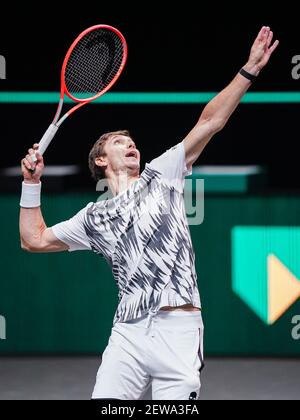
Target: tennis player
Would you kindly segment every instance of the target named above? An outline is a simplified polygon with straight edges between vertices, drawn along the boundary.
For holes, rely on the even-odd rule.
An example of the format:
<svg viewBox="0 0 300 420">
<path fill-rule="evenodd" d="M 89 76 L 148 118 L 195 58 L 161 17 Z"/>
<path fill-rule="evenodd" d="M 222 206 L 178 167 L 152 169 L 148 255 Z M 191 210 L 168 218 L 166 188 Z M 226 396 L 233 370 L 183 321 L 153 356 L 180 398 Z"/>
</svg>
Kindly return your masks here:
<svg viewBox="0 0 300 420">
<path fill-rule="evenodd" d="M 95 180 L 106 178 L 113 196 L 109 199 L 90 203 L 69 220 L 47 228 L 40 209 L 41 179 L 44 166 L 43 158 L 39 153 L 37 162 L 33 163 L 31 157 L 39 147 L 36 143 L 21 162 L 24 179 L 22 189 L 20 219 L 21 248 L 30 252 L 49 252 L 90 250 L 105 258 L 111 267 L 119 289 L 119 304 L 115 314 L 111 336 L 103 355 L 92 397 L 94 399 L 109 399 L 132 400 L 140 399 L 151 383 L 153 400 L 179 400 L 198 399 L 200 390 L 200 372 L 203 367 L 203 326 L 195 265 L 195 259 L 184 206 L 183 193 L 185 176 L 191 173 L 193 165 L 211 138 L 223 128 L 245 93 L 268 62 L 279 41 L 272 42 L 273 34 L 269 27 L 263 27 L 255 40 L 247 63 L 228 86 L 205 107 L 198 122 L 185 139 L 146 165 L 145 169 L 140 175 L 140 153 L 127 130 L 103 134 L 90 151 L 89 166 Z"/>
</svg>

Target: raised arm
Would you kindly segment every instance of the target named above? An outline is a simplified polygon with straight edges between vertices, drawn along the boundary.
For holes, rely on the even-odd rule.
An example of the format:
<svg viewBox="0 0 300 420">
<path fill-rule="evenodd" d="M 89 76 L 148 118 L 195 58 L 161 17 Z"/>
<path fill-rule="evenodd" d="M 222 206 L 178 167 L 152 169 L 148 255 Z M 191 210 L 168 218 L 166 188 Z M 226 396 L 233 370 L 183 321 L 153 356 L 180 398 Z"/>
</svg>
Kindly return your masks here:
<svg viewBox="0 0 300 420">
<path fill-rule="evenodd" d="M 230 117 L 240 102 L 242 98 L 251 85 L 252 81 L 246 77 L 257 76 L 266 65 L 275 49 L 276 49 L 280 41 L 276 40 L 272 45 L 273 33 L 269 27 L 262 27 L 251 49 L 249 59 L 247 63 L 243 68 L 249 75 L 243 76 L 239 72 L 230 84 L 206 105 L 202 113 L 199 120 L 196 125 L 184 140 L 187 167 L 190 167 L 197 159 L 211 138 L 224 127 Z"/>
<path fill-rule="evenodd" d="M 23 249 L 30 252 L 55 252 L 64 251 L 68 249 L 67 245 L 56 238 L 52 231 L 52 229 L 47 227 L 43 218 L 40 206 L 39 198 L 41 185 L 40 180 L 44 166 L 43 157 L 37 153 L 37 162 L 33 163 L 30 156 L 37 150 L 39 144 L 35 144 L 32 149 L 27 150 L 29 154 L 21 161 L 21 166 L 24 179 L 23 184 L 23 191 L 21 200 L 20 217 L 20 237 L 22 250 Z M 30 171 L 34 168 L 34 172 Z"/>
</svg>

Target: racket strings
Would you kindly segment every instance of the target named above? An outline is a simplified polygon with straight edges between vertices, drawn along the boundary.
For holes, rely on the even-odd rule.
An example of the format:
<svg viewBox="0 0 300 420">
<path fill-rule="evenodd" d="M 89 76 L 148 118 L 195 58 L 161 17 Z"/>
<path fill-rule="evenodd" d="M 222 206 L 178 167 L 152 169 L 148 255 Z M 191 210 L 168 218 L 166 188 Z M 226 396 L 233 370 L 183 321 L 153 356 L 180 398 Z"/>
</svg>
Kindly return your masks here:
<svg viewBox="0 0 300 420">
<path fill-rule="evenodd" d="M 113 78 L 117 71 L 114 71 L 113 66 L 114 57 L 113 55 L 114 51 L 111 46 L 108 47 L 106 43 L 99 42 L 99 39 L 90 46 L 91 42 L 87 42 L 83 49 L 81 44 L 73 56 L 72 56 L 68 70 L 67 75 L 70 87 L 73 92 L 85 92 L 98 93 L 98 91 L 103 89 Z M 115 52 L 118 54 L 120 49 Z"/>
<path fill-rule="evenodd" d="M 122 41 L 116 33 L 110 30 L 102 28 L 89 33 L 82 38 L 75 47 L 70 56 L 65 71 L 65 82 L 67 90 L 76 98 L 81 99 L 87 99 L 96 95 L 107 87 L 114 79 L 121 67 L 124 56 L 124 47 Z"/>
</svg>

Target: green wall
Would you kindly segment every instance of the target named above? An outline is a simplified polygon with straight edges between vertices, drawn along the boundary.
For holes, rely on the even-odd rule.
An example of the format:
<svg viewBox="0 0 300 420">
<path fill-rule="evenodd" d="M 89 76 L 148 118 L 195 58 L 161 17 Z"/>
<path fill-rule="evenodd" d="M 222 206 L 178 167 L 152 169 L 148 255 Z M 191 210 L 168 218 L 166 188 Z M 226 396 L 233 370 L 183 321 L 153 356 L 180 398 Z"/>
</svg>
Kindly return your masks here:
<svg viewBox="0 0 300 420">
<path fill-rule="evenodd" d="M 107 343 L 117 302 L 117 291 L 109 268 L 105 262 L 91 252 L 83 252 L 51 254 L 30 254 L 20 250 L 18 229 L 19 195 L 1 195 L 0 200 L 0 231 L 2 235 L 0 282 L 0 315 L 6 318 L 6 340 L 0 340 L 0 353 L 101 353 Z M 196 255 L 196 264 L 203 307 L 203 315 L 206 327 L 205 336 L 206 355 L 300 355 L 300 341 L 293 340 L 291 334 L 292 327 L 291 320 L 294 315 L 300 315 L 300 303 L 299 299 L 273 327 L 266 325 L 232 290 L 231 231 L 234 226 L 300 226 L 300 197 L 286 196 L 209 196 L 205 197 L 205 213 L 204 224 L 190 227 Z M 48 227 L 70 217 L 88 202 L 96 200 L 96 195 L 85 193 L 71 194 L 43 194 L 43 212 Z"/>
</svg>

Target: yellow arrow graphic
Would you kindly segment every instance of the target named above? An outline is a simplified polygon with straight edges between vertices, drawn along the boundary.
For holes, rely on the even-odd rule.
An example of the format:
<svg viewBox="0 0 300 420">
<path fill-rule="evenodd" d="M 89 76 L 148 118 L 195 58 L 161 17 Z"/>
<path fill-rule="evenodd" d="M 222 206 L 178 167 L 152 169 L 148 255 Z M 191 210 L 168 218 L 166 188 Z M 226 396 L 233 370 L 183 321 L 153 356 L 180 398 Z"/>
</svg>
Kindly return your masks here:
<svg viewBox="0 0 300 420">
<path fill-rule="evenodd" d="M 300 297 L 300 282 L 296 276 L 273 254 L 268 256 L 268 289 L 269 299 L 268 318 L 269 325 L 274 324 Z"/>
</svg>

